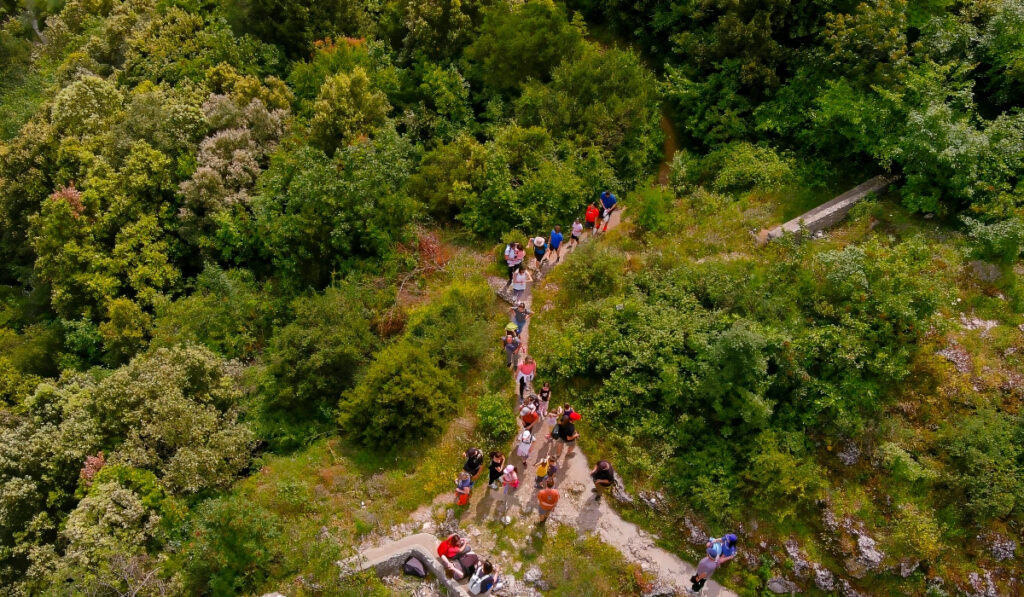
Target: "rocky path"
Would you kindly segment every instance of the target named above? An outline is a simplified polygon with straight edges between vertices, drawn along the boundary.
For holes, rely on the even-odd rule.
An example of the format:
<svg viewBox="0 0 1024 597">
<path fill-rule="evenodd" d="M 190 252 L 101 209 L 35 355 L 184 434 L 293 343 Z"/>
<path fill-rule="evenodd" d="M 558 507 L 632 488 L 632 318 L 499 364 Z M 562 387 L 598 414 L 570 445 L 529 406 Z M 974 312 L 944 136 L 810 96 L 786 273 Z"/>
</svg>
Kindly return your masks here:
<svg viewBox="0 0 1024 597">
<path fill-rule="evenodd" d="M 583 533 L 595 533 L 606 543 L 618 549 L 627 560 L 638 564 L 656 580 L 648 595 L 688 594 L 689 579 L 695 572 L 694 565 L 655 545 L 656 537 L 622 518 L 608 503 L 609 496 L 599 502 L 594 499 L 589 474 L 591 466 L 586 455 L 577 446 L 572 454 L 563 454 L 555 480 L 561 495 L 560 500 L 546 525 L 570 525 Z M 457 529 L 471 537 L 479 552 L 483 552 L 486 545 L 486 523 L 506 518 L 507 524 L 533 525 L 537 517 L 537 502 L 534 484 L 534 470 L 538 460 L 555 454 L 555 442 L 546 438 L 554 422 L 548 418 L 538 434 L 538 439 L 526 465 L 509 449 L 509 462 L 519 466 L 521 482 L 519 489 L 506 500 L 501 490 L 491 490 L 486 483 L 486 469 L 474 488 L 469 506 L 457 520 L 451 517 L 437 528 L 431 520 L 432 508 L 452 503 L 452 493 L 446 493 L 436 498 L 431 506 L 424 507 L 412 516 L 412 521 L 402 532 L 411 532 L 434 531 L 441 536 Z M 362 554 L 365 568 L 409 551 L 410 536 L 403 537 L 368 548 Z M 535 590 L 508 574 L 505 588 L 497 594 L 514 595 L 538 594 Z M 702 593 L 710 597 L 731 596 L 736 594 L 709 580 Z M 511 297 L 503 291 L 505 280 L 494 278 L 489 281 L 499 296 L 511 303 Z M 556 265 L 545 264 L 540 272 L 533 272 L 536 284 Z M 622 209 L 614 213 L 609 223 L 609 231 L 618 227 Z M 532 310 L 532 285 L 523 299 Z M 529 332 L 532 320 L 522 335 L 524 344 L 529 348 Z M 538 363 L 538 371 L 543 377 L 544 363 Z M 555 394 L 552 398 L 552 405 L 562 402 Z M 567 260 L 570 251 L 562 256 L 562 263 Z"/>
</svg>

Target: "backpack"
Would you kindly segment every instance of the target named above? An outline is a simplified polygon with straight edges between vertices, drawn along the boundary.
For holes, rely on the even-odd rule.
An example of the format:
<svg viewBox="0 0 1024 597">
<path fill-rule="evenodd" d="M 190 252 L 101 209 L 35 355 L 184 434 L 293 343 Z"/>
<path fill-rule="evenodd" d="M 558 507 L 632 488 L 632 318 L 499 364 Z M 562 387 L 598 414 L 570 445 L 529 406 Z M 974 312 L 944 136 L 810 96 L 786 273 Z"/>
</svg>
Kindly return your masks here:
<svg viewBox="0 0 1024 597">
<path fill-rule="evenodd" d="M 414 556 L 410 556 L 404 563 L 402 567 L 403 572 L 421 578 L 425 578 L 427 575 L 424 565 L 419 559 Z"/>
<path fill-rule="evenodd" d="M 493 587 L 495 580 L 493 575 L 489 574 L 483 574 L 482 567 L 474 574 L 469 583 L 469 589 L 472 595 L 479 595 L 487 592 Z"/>
</svg>

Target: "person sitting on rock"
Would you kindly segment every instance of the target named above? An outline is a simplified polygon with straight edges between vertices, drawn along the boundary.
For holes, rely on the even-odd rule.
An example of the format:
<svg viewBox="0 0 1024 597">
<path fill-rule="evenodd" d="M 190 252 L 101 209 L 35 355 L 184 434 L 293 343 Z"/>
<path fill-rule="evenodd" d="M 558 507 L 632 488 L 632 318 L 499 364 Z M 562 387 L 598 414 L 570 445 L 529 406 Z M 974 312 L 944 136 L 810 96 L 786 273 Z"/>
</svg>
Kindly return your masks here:
<svg viewBox="0 0 1024 597">
<path fill-rule="evenodd" d="M 452 563 L 460 554 L 470 551 L 470 547 L 467 540 L 461 537 L 457 534 L 452 534 L 438 545 L 437 553 L 445 569 L 449 572 L 457 579 L 461 579 L 463 575 L 462 571 Z"/>
<path fill-rule="evenodd" d="M 469 582 L 468 588 L 471 594 L 476 595 L 482 595 L 493 589 L 497 590 L 502 586 L 500 580 L 498 567 L 494 565 L 489 561 L 485 561 L 482 566 L 477 567 Z"/>
</svg>

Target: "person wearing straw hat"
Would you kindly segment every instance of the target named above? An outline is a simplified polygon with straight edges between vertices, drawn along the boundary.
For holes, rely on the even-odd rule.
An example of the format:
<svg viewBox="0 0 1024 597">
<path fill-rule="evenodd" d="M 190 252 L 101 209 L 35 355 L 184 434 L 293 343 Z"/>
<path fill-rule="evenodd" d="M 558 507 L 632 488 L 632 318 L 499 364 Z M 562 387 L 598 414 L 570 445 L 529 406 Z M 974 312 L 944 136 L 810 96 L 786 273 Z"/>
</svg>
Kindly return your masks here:
<svg viewBox="0 0 1024 597">
<path fill-rule="evenodd" d="M 535 267 L 539 269 L 547 254 L 548 249 L 547 240 L 543 237 L 538 236 L 532 239 L 532 243 L 534 248 L 534 253 L 536 261 L 536 265 Z"/>
</svg>

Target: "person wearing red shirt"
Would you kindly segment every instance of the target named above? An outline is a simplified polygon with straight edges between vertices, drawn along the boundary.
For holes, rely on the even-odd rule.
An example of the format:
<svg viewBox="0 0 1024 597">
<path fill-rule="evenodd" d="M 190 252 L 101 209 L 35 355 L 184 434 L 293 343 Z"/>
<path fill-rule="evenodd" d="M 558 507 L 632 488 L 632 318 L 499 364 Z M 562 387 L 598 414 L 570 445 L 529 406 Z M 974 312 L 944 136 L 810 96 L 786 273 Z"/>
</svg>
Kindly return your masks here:
<svg viewBox="0 0 1024 597">
<path fill-rule="evenodd" d="M 592 236 L 596 231 L 595 227 L 597 219 L 600 213 L 596 205 L 592 202 L 587 207 L 585 215 L 585 228 L 591 231 Z"/>
<path fill-rule="evenodd" d="M 437 553 L 443 564 L 446 569 L 451 571 L 456 578 L 460 578 L 464 575 L 450 562 L 461 553 L 468 550 L 468 544 L 466 539 L 462 538 L 457 534 L 452 534 L 438 545 Z"/>
</svg>

